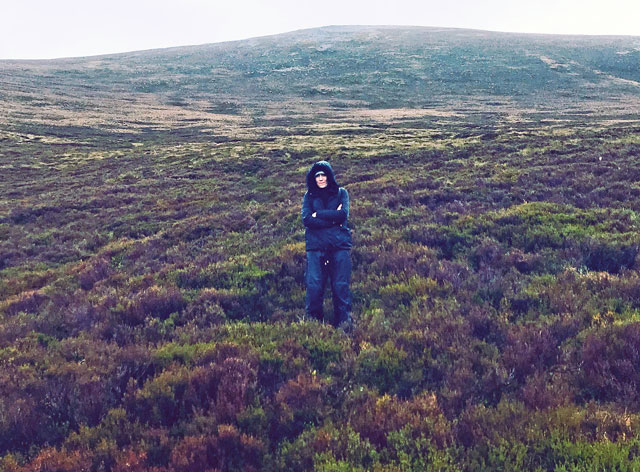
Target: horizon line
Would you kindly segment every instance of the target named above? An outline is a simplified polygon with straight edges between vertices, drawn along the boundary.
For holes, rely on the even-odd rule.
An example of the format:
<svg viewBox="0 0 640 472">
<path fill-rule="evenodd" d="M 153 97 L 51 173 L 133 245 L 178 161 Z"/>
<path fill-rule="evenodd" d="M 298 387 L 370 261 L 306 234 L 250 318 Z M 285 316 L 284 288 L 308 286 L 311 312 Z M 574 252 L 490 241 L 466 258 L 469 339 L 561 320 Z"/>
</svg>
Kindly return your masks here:
<svg viewBox="0 0 640 472">
<path fill-rule="evenodd" d="M 489 30 L 476 28 L 445 26 L 404 25 L 382 24 L 377 25 L 353 24 L 333 24 L 315 27 L 303 28 L 276 33 L 254 36 L 238 39 L 200 43 L 142 49 L 73 56 L 62 56 L 50 58 L 16 58 L 10 59 L 0 58 L 0 62 L 37 62 L 66 61 L 84 59 L 91 59 L 143 53 L 209 46 L 243 42 L 310 31 L 334 28 L 363 28 L 373 29 L 377 28 L 392 29 L 414 29 L 437 30 L 466 31 L 484 33 L 529 36 L 560 37 L 570 38 L 574 37 L 589 38 L 636 38 L 640 39 L 640 35 L 610 34 L 555 33 L 547 33 Z"/>
</svg>

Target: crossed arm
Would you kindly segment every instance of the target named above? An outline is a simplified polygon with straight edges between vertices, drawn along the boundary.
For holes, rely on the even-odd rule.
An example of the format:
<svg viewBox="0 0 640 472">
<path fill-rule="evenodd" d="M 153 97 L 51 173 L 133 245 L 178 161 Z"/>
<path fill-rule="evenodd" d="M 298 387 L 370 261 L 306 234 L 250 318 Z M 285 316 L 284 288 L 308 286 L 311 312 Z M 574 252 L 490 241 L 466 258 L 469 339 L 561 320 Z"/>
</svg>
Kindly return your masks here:
<svg viewBox="0 0 640 472">
<path fill-rule="evenodd" d="M 320 210 L 313 212 L 310 200 L 306 194 L 303 201 L 302 210 L 302 219 L 305 226 L 313 229 L 326 228 L 341 224 L 347 220 L 349 211 L 349 199 L 347 191 L 342 191 L 341 200 L 338 206 L 335 210 Z"/>
</svg>

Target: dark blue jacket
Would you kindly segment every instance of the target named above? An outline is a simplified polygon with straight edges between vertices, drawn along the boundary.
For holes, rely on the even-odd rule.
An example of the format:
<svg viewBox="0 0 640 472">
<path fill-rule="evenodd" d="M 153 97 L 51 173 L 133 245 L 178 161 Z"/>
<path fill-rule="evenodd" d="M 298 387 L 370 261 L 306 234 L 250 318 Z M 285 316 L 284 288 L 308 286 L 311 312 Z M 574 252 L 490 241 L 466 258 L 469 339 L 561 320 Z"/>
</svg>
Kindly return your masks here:
<svg viewBox="0 0 640 472">
<path fill-rule="evenodd" d="M 346 189 L 339 187 L 335 179 L 334 173 L 329 163 L 325 161 L 319 161 L 313 165 L 306 177 L 307 189 L 303 199 L 301 216 L 306 229 L 305 233 L 306 251 L 331 251 L 343 249 L 349 250 L 352 246 L 351 232 L 348 227 L 349 205 L 349 197 Z M 318 188 L 315 179 L 315 174 L 322 169 L 327 176 L 327 187 L 323 189 Z M 342 203 L 341 211 L 336 209 Z M 311 216 L 315 211 L 316 217 Z"/>
</svg>

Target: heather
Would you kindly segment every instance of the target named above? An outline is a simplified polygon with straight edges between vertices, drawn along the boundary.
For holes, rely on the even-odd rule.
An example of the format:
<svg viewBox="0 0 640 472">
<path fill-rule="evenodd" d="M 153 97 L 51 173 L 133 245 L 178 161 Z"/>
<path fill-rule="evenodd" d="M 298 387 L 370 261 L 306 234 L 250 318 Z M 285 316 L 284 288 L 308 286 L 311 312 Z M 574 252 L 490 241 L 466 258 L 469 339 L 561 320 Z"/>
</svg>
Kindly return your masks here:
<svg viewBox="0 0 640 472">
<path fill-rule="evenodd" d="M 140 128 L 129 135 L 89 129 L 39 128 L 27 120 L 2 126 L 0 189 L 0 471 L 334 471 L 637 470 L 640 466 L 640 255 L 640 127 L 635 120 L 616 120 L 592 113 L 556 121 L 553 114 L 473 117 L 389 115 L 374 108 L 366 119 L 337 107 L 332 118 L 270 113 L 247 116 L 211 132 L 186 122 L 163 129 Z M 321 158 L 330 161 L 341 184 L 349 190 L 354 239 L 352 288 L 356 326 L 353 335 L 304 319 L 304 230 L 299 216 L 307 168 Z"/>
</svg>

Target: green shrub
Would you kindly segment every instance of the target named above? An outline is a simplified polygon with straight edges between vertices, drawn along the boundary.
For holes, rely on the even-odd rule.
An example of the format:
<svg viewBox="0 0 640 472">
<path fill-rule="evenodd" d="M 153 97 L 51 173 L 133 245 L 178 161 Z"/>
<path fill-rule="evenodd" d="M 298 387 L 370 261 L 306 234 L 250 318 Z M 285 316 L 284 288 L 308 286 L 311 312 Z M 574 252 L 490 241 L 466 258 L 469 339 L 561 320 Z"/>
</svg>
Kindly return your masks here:
<svg viewBox="0 0 640 472">
<path fill-rule="evenodd" d="M 355 373 L 356 380 L 364 384 L 377 388 L 380 393 L 387 393 L 395 391 L 402 379 L 402 374 L 405 370 L 405 362 L 407 355 L 404 351 L 397 349 L 392 341 L 387 341 L 382 347 L 378 348 L 372 346 L 361 351 L 356 360 Z"/>
</svg>

